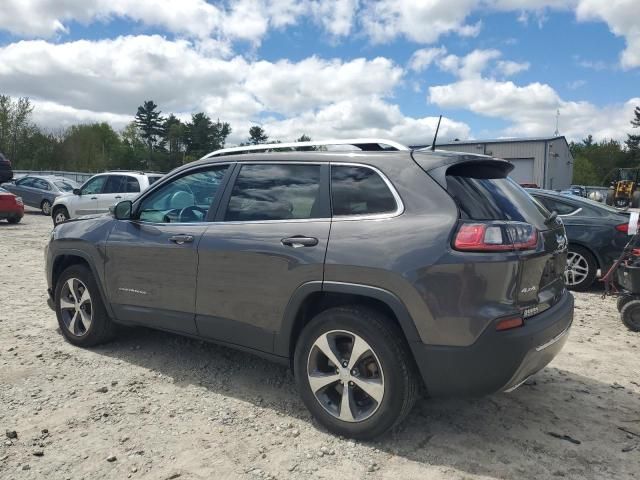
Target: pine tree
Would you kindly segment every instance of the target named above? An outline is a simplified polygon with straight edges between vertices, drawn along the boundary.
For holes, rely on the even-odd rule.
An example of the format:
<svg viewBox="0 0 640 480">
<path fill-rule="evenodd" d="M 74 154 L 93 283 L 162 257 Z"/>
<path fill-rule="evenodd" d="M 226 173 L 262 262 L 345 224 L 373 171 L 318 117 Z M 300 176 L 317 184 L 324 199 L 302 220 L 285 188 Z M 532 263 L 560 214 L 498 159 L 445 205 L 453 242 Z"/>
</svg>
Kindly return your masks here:
<svg viewBox="0 0 640 480">
<path fill-rule="evenodd" d="M 625 143 L 627 147 L 629 155 L 630 161 L 636 162 L 640 160 L 640 134 L 633 135 L 631 134 L 626 135 L 628 138 Z M 630 122 L 633 128 L 640 128 L 640 107 L 635 107 L 634 113 L 634 117 Z"/>
<path fill-rule="evenodd" d="M 252 126 L 249 130 L 249 136 L 248 141 L 249 145 L 256 145 L 266 143 L 269 137 L 268 136 L 262 127 L 258 126 Z"/>
<path fill-rule="evenodd" d="M 163 124 L 165 119 L 161 116 L 161 112 L 157 110 L 157 105 L 151 100 L 147 100 L 143 105 L 139 106 L 135 118 L 135 122 L 140 130 L 142 138 L 147 146 L 148 152 L 147 167 L 153 164 L 153 149 L 162 145 L 164 134 Z"/>
</svg>

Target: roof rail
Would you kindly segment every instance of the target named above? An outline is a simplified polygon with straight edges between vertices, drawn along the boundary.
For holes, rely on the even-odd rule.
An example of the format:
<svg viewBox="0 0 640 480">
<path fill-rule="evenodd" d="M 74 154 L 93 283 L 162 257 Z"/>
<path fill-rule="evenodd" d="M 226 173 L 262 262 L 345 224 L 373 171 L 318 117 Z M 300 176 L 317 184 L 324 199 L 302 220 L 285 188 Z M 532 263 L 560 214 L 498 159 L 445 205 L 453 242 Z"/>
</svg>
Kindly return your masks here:
<svg viewBox="0 0 640 480">
<path fill-rule="evenodd" d="M 357 147 L 364 151 L 375 151 L 388 150 L 409 151 L 408 147 L 400 143 L 384 139 L 364 138 L 358 138 L 356 139 L 333 140 L 283 143 L 262 144 L 225 148 L 210 153 L 204 156 L 203 159 L 218 156 L 222 156 L 232 154 L 247 153 L 257 151 L 264 151 L 277 149 L 310 147 L 334 145 L 348 145 Z M 391 147 L 390 149 L 384 148 L 384 146 Z"/>
</svg>

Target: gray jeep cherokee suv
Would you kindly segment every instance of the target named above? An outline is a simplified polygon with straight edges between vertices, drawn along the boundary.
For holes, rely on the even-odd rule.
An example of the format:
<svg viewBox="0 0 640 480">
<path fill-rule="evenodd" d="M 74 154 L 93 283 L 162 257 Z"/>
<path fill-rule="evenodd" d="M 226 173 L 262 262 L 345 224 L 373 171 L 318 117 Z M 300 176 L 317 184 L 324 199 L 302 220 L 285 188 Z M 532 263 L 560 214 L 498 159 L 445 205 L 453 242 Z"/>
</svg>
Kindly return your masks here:
<svg viewBox="0 0 640 480">
<path fill-rule="evenodd" d="M 45 257 L 50 299 L 64 337 L 73 344 L 85 347 L 107 341 L 114 333 L 115 324 L 142 325 L 225 344 L 292 365 L 302 399 L 315 418 L 330 431 L 354 438 L 370 438 L 391 429 L 408 413 L 423 388 L 429 396 L 472 395 L 513 389 L 552 360 L 564 345 L 573 315 L 573 297 L 565 290 L 566 240 L 563 225 L 507 176 L 512 167 L 508 162 L 485 156 L 437 151 L 414 151 L 390 141 L 357 140 L 342 142 L 351 145 L 351 151 L 309 151 L 319 144 L 292 144 L 307 151 L 263 152 L 253 150 L 290 148 L 287 144 L 226 149 L 174 170 L 134 200 L 119 203 L 111 215 L 65 222 L 53 229 Z"/>
</svg>

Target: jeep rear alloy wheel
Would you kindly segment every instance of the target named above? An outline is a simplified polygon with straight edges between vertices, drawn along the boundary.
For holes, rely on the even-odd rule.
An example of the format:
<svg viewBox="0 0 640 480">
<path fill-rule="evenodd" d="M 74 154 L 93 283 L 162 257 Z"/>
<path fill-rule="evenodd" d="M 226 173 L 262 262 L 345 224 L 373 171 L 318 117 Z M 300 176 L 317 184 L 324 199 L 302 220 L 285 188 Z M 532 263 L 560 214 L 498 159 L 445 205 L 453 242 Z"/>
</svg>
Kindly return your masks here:
<svg viewBox="0 0 640 480">
<path fill-rule="evenodd" d="M 374 414 L 380 405 L 385 393 L 383 372 L 379 360 L 369 344 L 358 335 L 342 330 L 334 330 L 321 335 L 314 343 L 309 355 L 307 366 L 308 381 L 317 400 L 329 414 L 346 422 L 356 422 L 364 420 Z"/>
<path fill-rule="evenodd" d="M 63 323 L 69 332 L 75 336 L 81 336 L 87 333 L 90 327 L 92 318 L 92 307 L 91 298 L 89 290 L 83 282 L 76 278 L 69 278 L 62 287 L 59 303 Z"/>
<path fill-rule="evenodd" d="M 370 439 L 380 435 L 399 424 L 410 411 L 417 398 L 420 384 L 415 365 L 402 331 L 394 320 L 378 310 L 363 305 L 346 305 L 329 308 L 317 314 L 303 329 L 296 343 L 293 365 L 297 385 L 304 403 L 318 422 L 333 433 L 357 439 Z"/>
</svg>

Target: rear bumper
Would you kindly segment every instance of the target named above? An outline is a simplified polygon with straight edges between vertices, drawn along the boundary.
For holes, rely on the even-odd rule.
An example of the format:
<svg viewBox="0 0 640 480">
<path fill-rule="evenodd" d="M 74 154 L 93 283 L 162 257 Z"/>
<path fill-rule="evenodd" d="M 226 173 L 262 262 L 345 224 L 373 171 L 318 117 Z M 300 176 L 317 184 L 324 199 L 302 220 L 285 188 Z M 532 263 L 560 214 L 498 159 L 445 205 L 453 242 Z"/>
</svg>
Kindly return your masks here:
<svg viewBox="0 0 640 480">
<path fill-rule="evenodd" d="M 411 345 L 414 355 L 430 396 L 459 396 L 480 395 L 511 390 L 518 386 L 530 376 L 542 369 L 558 354 L 566 342 L 573 317 L 574 300 L 571 294 L 567 291 L 557 304 L 540 314 L 526 320 L 523 327 L 501 332 L 496 331 L 491 324 L 472 346 L 466 347 L 431 346 L 420 343 Z"/>
</svg>

